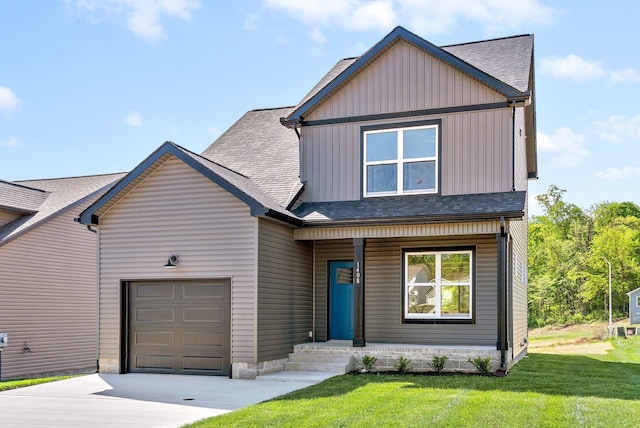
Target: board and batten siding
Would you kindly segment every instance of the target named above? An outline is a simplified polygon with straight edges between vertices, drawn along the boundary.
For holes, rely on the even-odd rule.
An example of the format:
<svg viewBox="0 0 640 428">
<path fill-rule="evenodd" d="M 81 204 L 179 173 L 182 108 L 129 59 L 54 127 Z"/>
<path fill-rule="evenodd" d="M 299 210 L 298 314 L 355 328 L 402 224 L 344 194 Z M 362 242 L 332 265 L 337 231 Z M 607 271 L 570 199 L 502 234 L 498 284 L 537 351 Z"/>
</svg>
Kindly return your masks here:
<svg viewBox="0 0 640 428">
<path fill-rule="evenodd" d="M 311 202 L 324 201 L 359 200 L 362 194 L 362 126 L 387 124 L 392 127 L 401 122 L 416 122 L 427 120 L 441 119 L 440 188 L 440 194 L 445 195 L 500 192 L 511 191 L 513 182 L 512 177 L 511 109 L 500 109 L 452 113 L 435 116 L 424 116 L 396 119 L 387 119 L 363 122 L 303 127 L 301 141 L 302 160 L 301 179 L 306 181 L 304 199 Z"/>
<path fill-rule="evenodd" d="M 294 241 L 291 228 L 269 220 L 259 219 L 258 270 L 258 362 L 286 358 L 296 344 L 304 343 L 309 340 L 308 334 L 312 329 L 312 243 L 307 241 Z"/>
<path fill-rule="evenodd" d="M 505 97 L 474 79 L 409 43 L 404 41 L 399 41 L 378 57 L 359 74 L 307 116 L 305 120 L 309 121 L 376 114 L 489 103 L 505 101 Z"/>
<path fill-rule="evenodd" d="M 104 214 L 100 218 L 99 236 L 100 264 L 100 311 L 99 362 L 101 371 L 116 372 L 120 369 L 120 289 L 122 281 L 157 279 L 230 279 L 232 288 L 231 303 L 231 320 L 232 362 L 255 363 L 256 357 L 257 265 L 256 267 L 258 222 L 251 214 L 248 206 L 175 157 L 171 157 Z M 171 254 L 179 255 L 178 267 L 174 269 L 163 269 L 164 265 Z"/>
<path fill-rule="evenodd" d="M 497 334 L 497 248 L 495 235 L 480 235 L 472 237 L 430 238 L 367 239 L 365 249 L 365 330 L 366 340 L 370 343 L 387 343 L 453 345 L 495 345 Z M 409 249 L 461 247 L 473 246 L 476 250 L 475 266 L 476 270 L 475 297 L 476 313 L 475 324 L 403 324 L 403 262 L 402 251 Z M 329 260 L 353 260 L 353 244 L 351 240 L 317 241 L 315 245 L 316 279 L 316 328 L 317 340 L 326 340 L 327 312 L 327 268 Z"/>
<path fill-rule="evenodd" d="M 19 218 L 23 215 L 25 215 L 13 211 L 0 209 L 0 227 L 1 227 Z"/>
<path fill-rule="evenodd" d="M 0 332 L 9 333 L 9 344 L 2 352 L 2 378 L 28 377 L 41 374 L 92 371 L 96 370 L 97 322 L 97 266 L 96 235 L 74 221 L 74 217 L 93 201 L 86 201 L 31 230 L 0 247 Z"/>
<path fill-rule="evenodd" d="M 494 110 L 481 110 L 425 116 L 418 116 L 315 126 L 303 126 L 301 130 L 301 180 L 306 182 L 304 199 L 310 202 L 324 201 L 357 200 L 361 197 L 362 166 L 361 151 L 363 126 L 386 124 L 392 126 L 397 123 L 442 119 L 442 149 L 440 161 L 441 172 L 440 193 L 444 195 L 510 191 L 512 186 L 511 137 L 511 108 Z M 360 73 L 307 116 L 304 121 L 326 120 L 372 115 L 505 102 L 505 97 L 407 42 L 400 41 L 385 52 Z"/>
</svg>

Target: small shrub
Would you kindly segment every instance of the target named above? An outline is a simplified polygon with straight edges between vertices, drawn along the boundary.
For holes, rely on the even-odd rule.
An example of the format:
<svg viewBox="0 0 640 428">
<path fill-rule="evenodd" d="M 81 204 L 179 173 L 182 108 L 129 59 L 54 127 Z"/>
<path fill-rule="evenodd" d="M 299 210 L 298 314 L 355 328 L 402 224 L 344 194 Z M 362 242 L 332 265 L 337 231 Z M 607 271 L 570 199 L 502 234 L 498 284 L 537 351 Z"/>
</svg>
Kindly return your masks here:
<svg viewBox="0 0 640 428">
<path fill-rule="evenodd" d="M 404 374 L 409 372 L 412 370 L 411 359 L 409 359 L 403 356 L 401 356 L 396 362 L 394 366 L 396 370 L 400 373 Z"/>
<path fill-rule="evenodd" d="M 491 358 L 489 357 L 483 358 L 479 356 L 473 359 L 469 358 L 468 361 L 470 363 L 476 368 L 481 375 L 487 376 L 491 374 Z"/>
<path fill-rule="evenodd" d="M 443 370 L 448 359 L 448 357 L 444 356 L 434 356 L 432 362 L 429 363 L 429 366 L 437 373 L 441 373 Z"/>
<path fill-rule="evenodd" d="M 371 371 L 375 365 L 377 361 L 377 357 L 366 355 L 365 354 L 362 358 L 362 366 L 363 366 L 361 370 L 362 373 L 367 373 Z"/>
</svg>

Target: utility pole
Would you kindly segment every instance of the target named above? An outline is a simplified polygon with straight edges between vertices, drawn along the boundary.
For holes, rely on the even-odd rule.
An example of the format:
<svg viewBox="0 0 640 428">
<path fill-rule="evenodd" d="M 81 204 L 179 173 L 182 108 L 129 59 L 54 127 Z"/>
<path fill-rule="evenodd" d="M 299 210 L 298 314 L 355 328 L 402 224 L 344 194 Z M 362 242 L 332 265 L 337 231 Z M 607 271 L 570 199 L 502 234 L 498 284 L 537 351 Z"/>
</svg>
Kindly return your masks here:
<svg viewBox="0 0 640 428">
<path fill-rule="evenodd" d="M 612 295 L 611 274 L 611 263 L 606 257 L 602 256 L 600 257 L 608 263 L 608 271 L 609 293 L 609 336 L 613 336 L 612 314 Z"/>
</svg>

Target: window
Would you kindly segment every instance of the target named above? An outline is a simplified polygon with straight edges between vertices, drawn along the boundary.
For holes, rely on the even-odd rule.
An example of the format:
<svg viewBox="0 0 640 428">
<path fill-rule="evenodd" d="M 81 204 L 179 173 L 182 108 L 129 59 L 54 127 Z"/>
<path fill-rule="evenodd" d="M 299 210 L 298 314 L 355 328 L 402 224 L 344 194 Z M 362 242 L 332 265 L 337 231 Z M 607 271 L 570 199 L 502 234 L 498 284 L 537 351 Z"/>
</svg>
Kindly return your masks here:
<svg viewBox="0 0 640 428">
<path fill-rule="evenodd" d="M 405 319 L 472 319 L 472 257 L 473 253 L 470 249 L 463 251 L 436 251 L 406 252 L 404 261 L 405 283 L 404 289 L 405 311 Z"/>
<path fill-rule="evenodd" d="M 640 296 L 636 296 L 636 307 L 640 307 Z"/>
<path fill-rule="evenodd" d="M 364 132 L 364 155 L 363 192 L 364 196 L 380 196 L 433 193 L 438 192 L 438 135 L 439 125 L 426 125 L 407 128 L 383 129 L 369 130 Z"/>
</svg>

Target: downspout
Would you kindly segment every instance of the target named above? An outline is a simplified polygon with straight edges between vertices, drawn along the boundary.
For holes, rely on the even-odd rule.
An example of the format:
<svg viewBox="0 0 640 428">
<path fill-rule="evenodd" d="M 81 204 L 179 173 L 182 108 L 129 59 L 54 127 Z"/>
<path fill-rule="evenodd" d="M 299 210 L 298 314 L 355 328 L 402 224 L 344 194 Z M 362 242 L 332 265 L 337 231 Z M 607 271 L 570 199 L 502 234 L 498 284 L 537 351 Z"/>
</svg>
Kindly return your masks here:
<svg viewBox="0 0 640 428">
<path fill-rule="evenodd" d="M 316 323 L 316 242 L 314 239 L 312 247 L 312 327 L 311 334 L 312 342 L 316 341 L 315 331 Z"/>
<path fill-rule="evenodd" d="M 512 103 L 512 191 L 516 191 L 515 178 L 515 121 L 516 105 L 515 101 L 513 102 Z"/>
<path fill-rule="evenodd" d="M 500 369 L 506 373 L 507 369 L 507 360 L 506 355 L 509 346 L 507 336 L 507 289 L 508 267 L 508 256 L 507 245 L 509 237 L 505 227 L 505 222 L 504 217 L 500 217 L 500 233 L 498 236 L 498 347 L 500 351 Z"/>
</svg>

